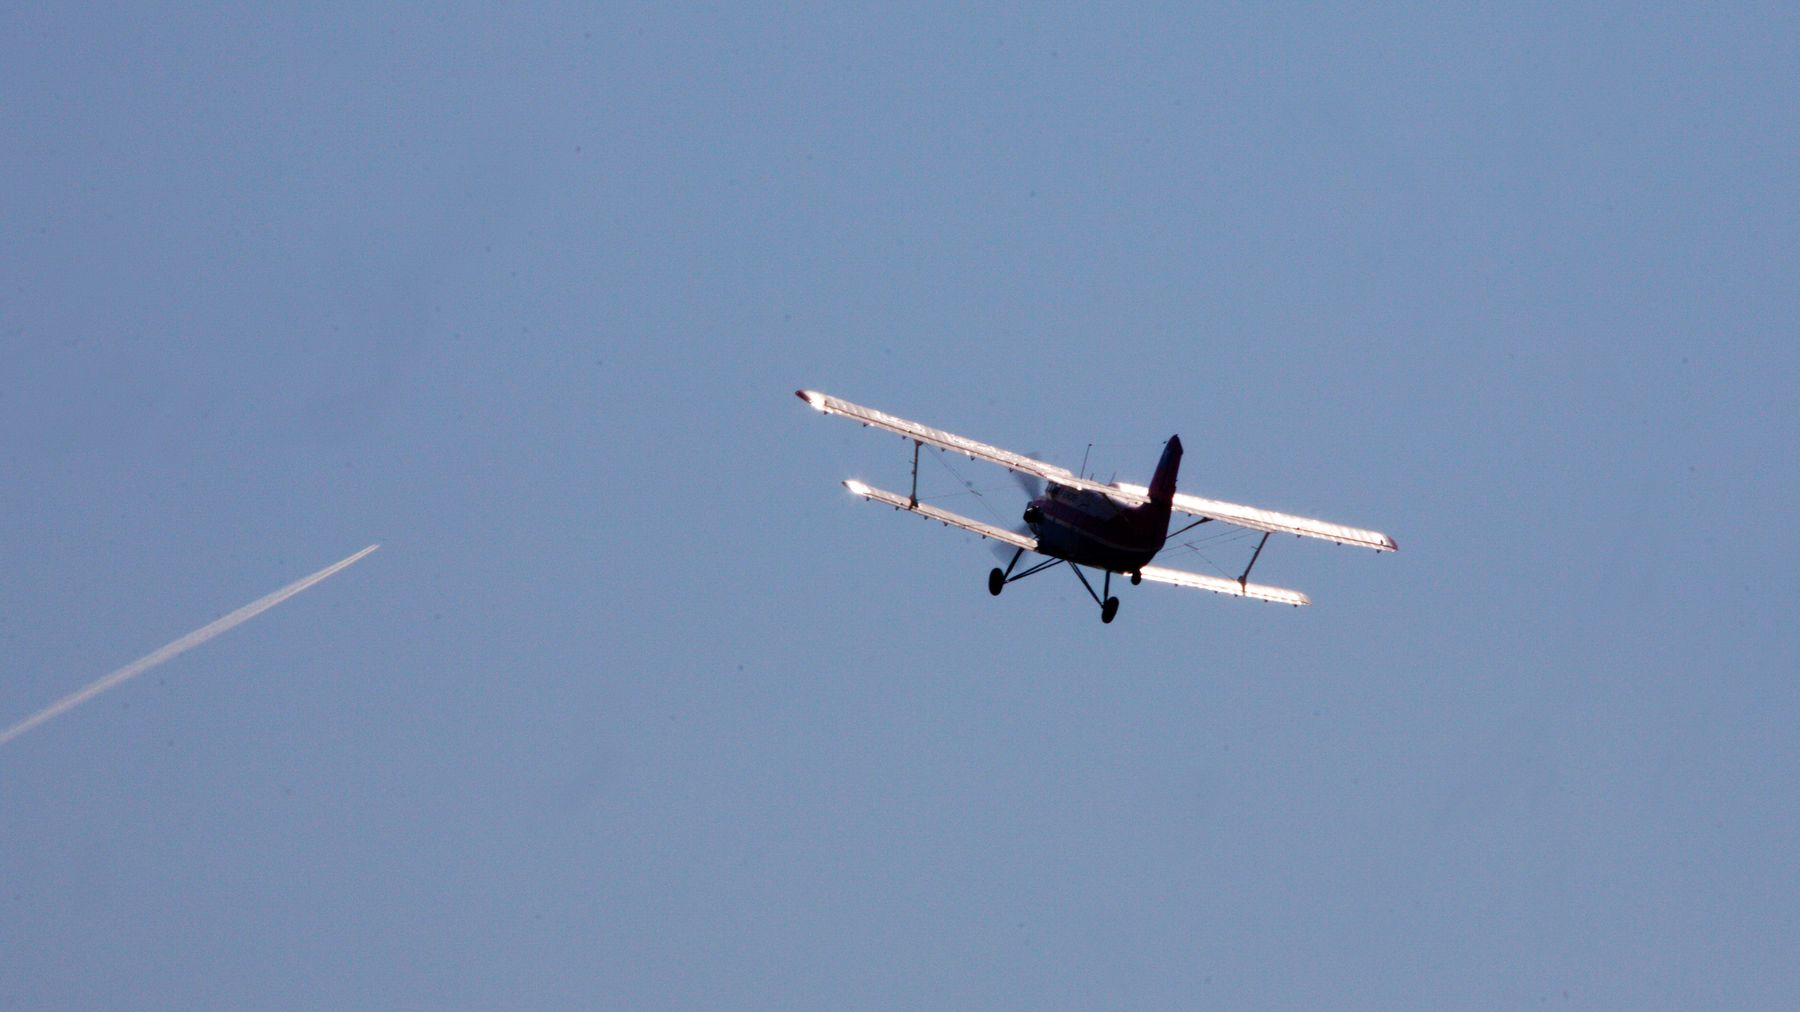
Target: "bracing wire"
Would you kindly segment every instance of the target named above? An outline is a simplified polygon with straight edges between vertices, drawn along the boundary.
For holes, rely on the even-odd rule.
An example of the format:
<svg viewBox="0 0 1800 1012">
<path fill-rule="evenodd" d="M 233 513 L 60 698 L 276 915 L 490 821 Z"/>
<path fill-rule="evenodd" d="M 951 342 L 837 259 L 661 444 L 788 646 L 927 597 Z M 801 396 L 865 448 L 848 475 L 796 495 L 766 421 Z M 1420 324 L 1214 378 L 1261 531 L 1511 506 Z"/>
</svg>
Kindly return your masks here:
<svg viewBox="0 0 1800 1012">
<path fill-rule="evenodd" d="M 941 449 L 933 456 L 957 482 L 963 485 L 967 492 L 975 497 L 999 525 L 1005 526 L 1006 522 L 994 508 L 987 498 L 975 485 L 949 464 L 945 454 Z"/>
<path fill-rule="evenodd" d="M 1203 537 L 1185 541 L 1173 547 L 1191 554 L 1222 576 L 1235 579 L 1235 574 L 1227 571 L 1209 556 L 1206 550 L 1214 550 L 1247 541 L 1261 536 L 1257 532 L 1236 528 L 1232 528 Z"/>
</svg>

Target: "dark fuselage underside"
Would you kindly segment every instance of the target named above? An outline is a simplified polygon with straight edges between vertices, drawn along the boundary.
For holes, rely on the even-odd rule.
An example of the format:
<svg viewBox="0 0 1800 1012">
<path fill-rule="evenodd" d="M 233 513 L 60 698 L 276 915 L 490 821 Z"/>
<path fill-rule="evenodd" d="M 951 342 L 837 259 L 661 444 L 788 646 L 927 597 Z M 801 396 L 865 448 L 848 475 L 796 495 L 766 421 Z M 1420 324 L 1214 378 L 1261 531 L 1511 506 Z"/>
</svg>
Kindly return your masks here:
<svg viewBox="0 0 1800 1012">
<path fill-rule="evenodd" d="M 1074 563 L 1121 573 L 1134 572 L 1148 563 L 1164 545 L 1170 514 L 1169 506 L 1151 503 L 1131 507 L 1099 492 L 1072 490 L 1051 484 L 1045 495 L 1032 501 L 1024 517 L 1037 539 L 1039 553 Z"/>
</svg>

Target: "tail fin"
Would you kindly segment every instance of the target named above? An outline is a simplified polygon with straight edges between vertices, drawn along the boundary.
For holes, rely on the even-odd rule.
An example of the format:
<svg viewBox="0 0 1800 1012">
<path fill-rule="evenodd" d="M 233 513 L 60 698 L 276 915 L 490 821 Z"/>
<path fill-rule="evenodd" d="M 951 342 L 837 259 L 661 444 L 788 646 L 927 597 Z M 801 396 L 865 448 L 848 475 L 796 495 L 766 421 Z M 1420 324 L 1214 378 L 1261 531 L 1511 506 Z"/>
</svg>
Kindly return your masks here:
<svg viewBox="0 0 1800 1012">
<path fill-rule="evenodd" d="M 1168 440 L 1149 487 L 1148 493 L 1151 503 L 1166 506 L 1171 503 L 1175 492 L 1177 475 L 1182 455 L 1182 444 L 1177 434 Z"/>
</svg>

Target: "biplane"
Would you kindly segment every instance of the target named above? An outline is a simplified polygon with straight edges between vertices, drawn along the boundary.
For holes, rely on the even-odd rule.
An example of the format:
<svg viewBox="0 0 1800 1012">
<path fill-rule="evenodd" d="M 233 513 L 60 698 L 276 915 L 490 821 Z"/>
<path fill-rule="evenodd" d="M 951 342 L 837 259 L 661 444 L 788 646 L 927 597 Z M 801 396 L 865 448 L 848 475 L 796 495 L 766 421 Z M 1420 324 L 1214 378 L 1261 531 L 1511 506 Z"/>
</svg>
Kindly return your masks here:
<svg viewBox="0 0 1800 1012">
<path fill-rule="evenodd" d="M 1007 566 L 989 572 L 988 591 L 996 597 L 1009 584 L 1066 562 L 1099 607 L 1102 623 L 1112 623 L 1120 605 L 1109 589 L 1112 575 L 1126 575 L 1133 586 L 1148 581 L 1295 606 L 1310 605 L 1310 598 L 1297 591 L 1248 582 L 1250 574 L 1272 534 L 1282 533 L 1390 552 L 1398 549 L 1395 541 L 1383 533 L 1180 493 L 1175 486 L 1183 449 L 1178 435 L 1167 440 L 1149 485 L 1098 482 L 1068 469 L 804 388 L 795 394 L 816 410 L 898 434 L 912 443 L 912 490 L 905 496 L 850 479 L 842 482 L 854 495 L 968 531 L 1015 549 Z M 979 521 L 920 501 L 918 491 L 919 450 L 926 446 L 999 465 L 1022 476 L 1032 497 L 1023 514 L 1023 529 L 1013 530 Z M 1242 574 L 1235 579 L 1149 565 L 1169 539 L 1210 521 L 1228 524 L 1263 534 Z M 1083 566 L 1101 571 L 1103 588 L 1097 593 L 1082 570 Z M 1027 551 L 1046 558 L 1015 573 L 1018 563 Z M 1198 518 L 1172 532 L 1169 528 L 1174 513 Z"/>
</svg>

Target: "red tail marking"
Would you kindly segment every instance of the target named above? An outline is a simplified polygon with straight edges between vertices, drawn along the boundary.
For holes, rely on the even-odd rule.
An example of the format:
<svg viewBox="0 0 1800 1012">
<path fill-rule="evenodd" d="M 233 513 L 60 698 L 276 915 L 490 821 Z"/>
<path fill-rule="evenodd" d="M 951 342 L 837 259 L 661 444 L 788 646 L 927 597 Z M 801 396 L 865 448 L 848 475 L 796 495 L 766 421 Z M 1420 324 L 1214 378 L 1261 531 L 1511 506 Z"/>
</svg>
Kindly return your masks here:
<svg viewBox="0 0 1800 1012">
<path fill-rule="evenodd" d="M 1148 491 L 1151 503 L 1164 506 L 1171 504 L 1175 492 L 1177 475 L 1182 455 L 1182 445 L 1177 434 L 1169 439 L 1156 469 Z"/>
</svg>

